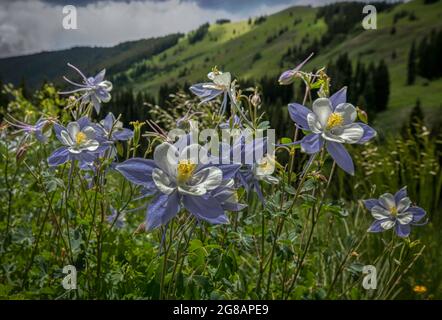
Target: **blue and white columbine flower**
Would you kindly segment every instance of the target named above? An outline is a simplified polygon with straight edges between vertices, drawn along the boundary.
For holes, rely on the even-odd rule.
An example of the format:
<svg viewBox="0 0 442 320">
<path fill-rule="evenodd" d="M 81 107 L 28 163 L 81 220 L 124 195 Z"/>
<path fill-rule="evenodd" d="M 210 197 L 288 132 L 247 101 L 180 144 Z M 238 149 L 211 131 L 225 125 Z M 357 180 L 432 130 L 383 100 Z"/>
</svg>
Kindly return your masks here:
<svg viewBox="0 0 442 320">
<path fill-rule="evenodd" d="M 92 103 L 98 115 L 100 111 L 102 101 L 105 103 L 111 101 L 111 96 L 110 92 L 112 89 L 112 82 L 104 80 L 106 70 L 104 69 L 98 73 L 95 77 L 87 77 L 76 67 L 70 64 L 67 65 L 72 68 L 78 72 L 82 78 L 83 82 L 82 84 L 76 83 L 72 81 L 65 77 L 63 77 L 66 81 L 79 88 L 71 91 L 61 92 L 59 94 L 70 94 L 78 92 L 83 93 L 78 100 L 84 103 Z"/>
<path fill-rule="evenodd" d="M 280 181 L 272 175 L 274 171 L 275 160 L 271 155 L 267 154 L 267 138 L 257 138 L 250 141 L 245 135 L 241 134 L 234 138 L 232 146 L 228 144 L 222 143 L 220 153 L 218 156 L 212 156 L 213 160 L 223 164 L 236 164 L 240 166 L 240 169 L 236 172 L 235 179 L 247 192 L 254 191 L 256 192 L 261 202 L 265 202 L 260 185 L 260 181 L 272 184 L 278 183 Z"/>
<path fill-rule="evenodd" d="M 57 138 L 64 145 L 52 153 L 48 159 L 49 166 L 57 166 L 71 160 L 79 160 L 81 165 L 83 164 L 92 163 L 96 158 L 99 151 L 100 144 L 97 139 L 97 131 L 86 116 L 79 119 L 79 120 L 69 123 L 66 128 L 56 123 L 54 124 L 54 128 Z"/>
<path fill-rule="evenodd" d="M 146 222 L 146 229 L 151 230 L 169 222 L 183 207 L 196 217 L 213 224 L 223 224 L 229 222 L 224 210 L 240 211 L 244 206 L 237 203 L 236 192 L 233 188 L 233 177 L 240 166 L 217 166 L 209 164 L 205 161 L 201 161 L 200 156 L 208 153 L 202 147 L 196 144 L 186 144 L 182 139 L 174 144 L 165 142 L 155 148 L 154 155 L 154 161 L 140 158 L 132 158 L 116 166 L 117 170 L 133 183 L 142 186 L 143 195 L 155 195 L 147 209 Z"/>
<path fill-rule="evenodd" d="M 325 146 L 330 155 L 343 170 L 350 174 L 354 174 L 354 165 L 351 156 L 342 144 L 363 144 L 375 137 L 376 131 L 366 124 L 359 122 L 355 122 L 357 115 L 356 108 L 351 104 L 346 102 L 346 87 L 344 87 L 329 98 L 318 98 L 313 103 L 312 110 L 302 105 L 295 103 L 288 104 L 289 114 L 298 127 L 311 133 L 305 136 L 300 142 L 302 151 L 311 154 L 317 153 Z"/>
<path fill-rule="evenodd" d="M 208 74 L 208 78 L 213 82 L 201 83 L 195 84 L 190 87 L 190 91 L 196 95 L 201 99 L 201 103 L 204 103 L 214 99 L 220 95 L 224 94 L 222 103 L 221 105 L 220 114 L 223 114 L 225 112 L 227 105 L 227 100 L 230 93 L 231 87 L 231 75 L 228 71 L 224 73 L 214 68 L 214 70 Z"/>
<path fill-rule="evenodd" d="M 44 118 L 40 119 L 33 125 L 22 122 L 11 117 L 13 119 L 10 121 L 6 119 L 4 120 L 12 126 L 19 129 L 15 133 L 23 132 L 26 139 L 31 136 L 33 136 L 40 142 L 46 143 L 51 133 L 51 130 L 45 130 L 52 121 Z"/>
<path fill-rule="evenodd" d="M 115 118 L 115 116 L 110 112 L 104 119 L 100 121 L 100 126 L 99 124 L 98 129 L 104 137 L 105 137 L 110 141 L 114 142 L 119 141 L 124 141 L 128 140 L 133 137 L 133 131 L 129 129 L 123 127 L 123 123 Z"/>
<path fill-rule="evenodd" d="M 390 193 L 386 193 L 380 196 L 379 199 L 372 199 L 364 200 L 364 203 L 367 209 L 371 211 L 372 216 L 376 219 L 367 231 L 370 232 L 382 232 L 393 228 L 396 234 L 401 237 L 407 237 L 410 233 L 412 225 L 423 225 L 419 223 L 426 214 L 425 210 L 417 206 L 413 206 L 407 194 L 406 187 L 404 187 L 397 192 L 394 196 Z"/>
</svg>

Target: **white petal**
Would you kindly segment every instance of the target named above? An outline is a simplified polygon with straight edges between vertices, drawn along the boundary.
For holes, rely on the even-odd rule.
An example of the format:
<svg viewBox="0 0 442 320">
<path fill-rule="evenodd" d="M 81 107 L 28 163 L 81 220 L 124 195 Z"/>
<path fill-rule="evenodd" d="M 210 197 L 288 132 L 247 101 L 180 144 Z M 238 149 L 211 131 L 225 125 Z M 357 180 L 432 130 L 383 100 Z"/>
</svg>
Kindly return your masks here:
<svg viewBox="0 0 442 320">
<path fill-rule="evenodd" d="M 201 164 L 207 164 L 209 160 L 208 159 L 208 153 L 207 149 L 204 148 L 198 144 L 191 144 L 191 145 L 184 147 L 180 153 L 178 160 L 180 161 L 183 160 L 187 160 L 194 164 L 200 165 Z"/>
<path fill-rule="evenodd" d="M 101 87 L 107 91 L 108 91 L 108 92 L 112 90 L 113 86 L 111 82 L 109 81 L 103 81 L 98 85 Z"/>
<path fill-rule="evenodd" d="M 409 197 L 404 197 L 406 198 L 401 199 L 397 205 L 397 209 L 399 213 L 406 211 L 410 206 L 411 205 L 411 201 Z"/>
<path fill-rule="evenodd" d="M 356 124 L 352 124 L 342 128 L 338 128 L 338 130 L 331 130 L 331 134 L 336 136 L 340 138 L 346 143 L 350 144 L 357 143 L 362 137 L 364 133 L 364 131 L 362 127 Z"/>
<path fill-rule="evenodd" d="M 224 88 L 228 88 L 230 87 L 231 79 L 231 75 L 229 72 L 225 72 L 227 73 L 224 73 L 214 76 L 213 81 L 215 84 Z"/>
<path fill-rule="evenodd" d="M 340 103 L 336 108 L 334 112 L 342 115 L 344 119 L 344 124 L 349 124 L 354 122 L 356 118 L 357 114 L 356 108 L 351 104 L 349 103 Z"/>
<path fill-rule="evenodd" d="M 222 170 L 216 167 L 209 167 L 204 169 L 203 169 L 194 174 L 194 175 L 190 180 L 188 184 L 190 186 L 196 186 L 200 188 L 202 187 L 207 190 L 212 190 L 216 188 L 221 185 L 223 175 Z"/>
<path fill-rule="evenodd" d="M 385 209 L 390 210 L 394 208 L 395 208 L 395 200 L 393 195 L 389 193 L 385 193 L 379 197 L 379 202 Z"/>
<path fill-rule="evenodd" d="M 154 160 L 156 165 L 166 173 L 170 176 L 174 176 L 176 173 L 176 166 L 177 168 L 179 154 L 177 149 L 172 145 L 166 142 L 165 142 L 155 148 L 154 155 Z"/>
<path fill-rule="evenodd" d="M 69 152 L 74 154 L 78 154 L 82 152 L 83 150 L 78 148 L 78 147 L 74 145 L 74 146 L 68 148 Z"/>
<path fill-rule="evenodd" d="M 322 137 L 326 140 L 339 143 L 344 143 L 345 141 L 344 139 L 336 135 L 332 134 L 332 132 L 328 130 L 322 132 Z"/>
<path fill-rule="evenodd" d="M 401 213 L 403 214 L 398 214 L 397 219 L 397 221 L 401 224 L 405 225 L 410 223 L 413 219 L 413 215 L 410 213 Z"/>
<path fill-rule="evenodd" d="M 96 132 L 94 128 L 90 126 L 86 126 L 88 127 L 83 128 L 82 132 L 85 134 L 88 139 L 94 139 L 95 137 L 95 132 Z"/>
<path fill-rule="evenodd" d="M 385 209 L 385 208 L 378 206 L 374 206 L 371 211 L 372 216 L 377 220 L 381 220 L 390 217 L 390 212 Z"/>
<path fill-rule="evenodd" d="M 332 112 L 331 104 L 330 103 L 329 99 L 325 98 L 317 98 L 313 103 L 313 104 L 312 108 L 317 117 L 319 122 L 321 123 L 322 127 L 326 127 L 329 117 Z"/>
<path fill-rule="evenodd" d="M 174 190 L 174 188 L 170 186 L 171 182 L 169 177 L 166 173 L 161 170 L 157 168 L 155 168 L 152 172 L 152 178 L 156 186 L 162 193 L 167 194 L 171 194 Z"/>
<path fill-rule="evenodd" d="M 64 145 L 71 146 L 75 144 L 67 131 L 63 130 L 62 132 L 61 130 L 60 137 L 61 141 Z"/>
<path fill-rule="evenodd" d="M 182 194 L 192 195 L 195 196 L 199 196 L 203 195 L 207 193 L 207 190 L 201 185 L 195 186 L 185 185 L 181 185 L 183 186 L 178 186 L 178 191 Z"/>
<path fill-rule="evenodd" d="M 94 140 L 89 140 L 82 144 L 81 149 L 87 149 L 89 151 L 95 151 L 99 146 L 99 145 L 98 141 Z"/>
<path fill-rule="evenodd" d="M 318 133 L 322 132 L 322 126 L 317 117 L 314 113 L 311 113 L 307 114 L 307 122 L 310 129 L 313 133 Z"/>
<path fill-rule="evenodd" d="M 391 220 L 387 220 L 381 223 L 381 227 L 385 230 L 391 229 L 395 224 L 395 222 Z"/>
<path fill-rule="evenodd" d="M 67 125 L 67 130 L 71 138 L 71 139 L 75 139 L 78 132 L 80 132 L 80 128 L 78 123 L 76 122 L 72 122 Z"/>
</svg>

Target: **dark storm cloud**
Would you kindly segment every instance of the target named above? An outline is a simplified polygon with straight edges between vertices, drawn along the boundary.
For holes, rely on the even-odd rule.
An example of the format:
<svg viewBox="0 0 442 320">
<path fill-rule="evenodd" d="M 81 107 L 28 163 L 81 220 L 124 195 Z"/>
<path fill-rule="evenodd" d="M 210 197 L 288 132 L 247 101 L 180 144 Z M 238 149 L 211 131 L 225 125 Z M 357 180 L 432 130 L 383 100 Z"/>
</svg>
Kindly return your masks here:
<svg viewBox="0 0 442 320">
<path fill-rule="evenodd" d="M 292 5 L 303 4 L 318 5 L 332 0 L 189 0 L 13 0 L 0 0 L 0 57 L 20 55 L 38 52 L 63 49 L 75 46 L 111 46 L 126 41 L 166 35 L 172 33 L 190 31 L 207 22 L 212 23 L 221 18 L 226 18 L 235 21 L 265 14 L 271 14 Z M 66 5 L 74 5 L 77 9 L 78 30 L 65 30 L 62 26 L 63 15 L 62 8 Z"/>
</svg>

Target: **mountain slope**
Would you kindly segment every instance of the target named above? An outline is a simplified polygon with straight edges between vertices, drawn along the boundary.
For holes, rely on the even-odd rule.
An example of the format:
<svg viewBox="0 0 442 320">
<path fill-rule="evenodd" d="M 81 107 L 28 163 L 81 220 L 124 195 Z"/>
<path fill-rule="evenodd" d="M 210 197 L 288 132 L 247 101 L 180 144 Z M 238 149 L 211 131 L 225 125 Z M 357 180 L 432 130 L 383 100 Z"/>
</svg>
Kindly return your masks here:
<svg viewBox="0 0 442 320">
<path fill-rule="evenodd" d="M 244 21 L 219 25 L 211 25 L 206 36 L 199 42 L 190 45 L 188 37 L 181 38 L 176 45 L 147 60 L 139 62 L 124 72 L 124 81 L 121 85 L 129 86 L 138 91 L 158 92 L 161 85 L 175 83 L 183 84 L 205 81 L 205 76 L 215 64 L 222 70 L 227 70 L 242 78 L 257 79 L 267 76 L 275 76 L 295 64 L 282 61 L 288 47 L 301 46 L 304 52 L 296 57 L 296 61 L 302 61 L 315 40 L 320 40 L 327 30 L 327 25 L 323 17 L 318 17 L 318 8 L 306 7 L 293 7 L 270 16 L 258 25 Z M 424 108 L 429 119 L 440 118 L 439 113 L 442 102 L 442 79 L 431 81 L 419 77 L 414 85 L 406 85 L 408 52 L 413 41 L 417 43 L 433 29 L 442 30 L 442 1 L 426 5 L 423 0 L 417 0 L 395 6 L 378 14 L 377 19 L 378 25 L 376 30 L 363 30 L 358 22 L 343 35 L 336 37 L 326 46 L 320 46 L 313 59 L 306 65 L 306 69 L 317 68 L 328 65 L 329 61 L 334 61 L 343 53 L 347 53 L 354 66 L 360 61 L 366 64 L 372 62 L 377 63 L 382 59 L 388 64 L 390 75 L 390 89 L 389 110 L 377 119 L 385 126 L 396 129 L 405 118 L 418 99 Z M 360 12 L 359 22 L 365 16 Z M 394 110 L 402 107 L 400 112 Z"/>
<path fill-rule="evenodd" d="M 358 61 L 367 64 L 384 60 L 388 66 L 390 77 L 390 88 L 389 109 L 375 119 L 384 128 L 397 129 L 419 99 L 427 117 L 432 120 L 441 119 L 440 112 L 442 100 L 442 78 L 432 81 L 419 77 L 414 85 L 406 85 L 408 55 L 412 41 L 417 43 L 433 29 L 442 30 L 442 0 L 426 5 L 423 0 L 415 0 L 410 2 L 396 5 L 390 8 L 376 4 L 378 11 L 376 30 L 363 30 L 360 24 L 365 15 L 360 10 L 349 15 L 337 14 L 332 20 L 335 24 L 345 20 L 354 22 L 339 34 L 330 34 L 330 22 L 320 13 L 323 9 L 306 6 L 289 8 L 273 15 L 243 21 L 210 25 L 182 37 L 178 35 L 127 43 L 111 48 L 80 48 L 16 58 L 0 59 L 0 74 L 6 80 L 18 83 L 24 73 L 29 84 L 36 85 L 45 78 L 57 83 L 67 71 L 66 62 L 70 62 L 86 70 L 90 74 L 104 67 L 112 74 L 115 90 L 129 88 L 156 96 L 162 85 L 178 84 L 182 85 L 205 81 L 205 76 L 214 65 L 242 79 L 259 79 L 265 76 L 274 77 L 302 60 L 313 50 L 316 56 L 304 67 L 308 70 L 326 66 L 344 53 L 348 54 L 354 69 Z M 290 59 L 285 58 L 288 48 L 300 48 Z M 324 35 L 329 35 L 331 40 L 324 43 Z"/>
<path fill-rule="evenodd" d="M 45 80 L 49 80 L 56 83 L 61 83 L 61 76 L 73 72 L 65 65 L 69 62 L 90 74 L 106 68 L 109 74 L 120 72 L 128 68 L 135 62 L 159 53 L 175 44 L 182 35 L 178 34 L 174 34 L 163 37 L 135 41 L 125 42 L 116 46 L 107 48 L 93 47 L 77 47 L 65 50 L 50 52 L 44 52 L 30 55 L 0 59 L 0 80 L 17 84 L 25 77 L 26 84 L 34 88 L 39 86 Z"/>
</svg>

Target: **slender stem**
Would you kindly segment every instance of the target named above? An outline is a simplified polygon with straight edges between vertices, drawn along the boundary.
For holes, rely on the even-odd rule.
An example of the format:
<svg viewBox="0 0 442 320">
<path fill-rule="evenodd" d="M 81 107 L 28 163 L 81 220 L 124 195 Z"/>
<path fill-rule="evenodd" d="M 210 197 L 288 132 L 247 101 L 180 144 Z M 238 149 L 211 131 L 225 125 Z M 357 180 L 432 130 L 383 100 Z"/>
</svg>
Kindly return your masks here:
<svg viewBox="0 0 442 320">
<path fill-rule="evenodd" d="M 306 245 L 303 251 L 301 258 L 298 262 L 296 271 L 291 283 L 287 292 L 287 298 L 288 298 L 293 288 L 302 269 L 304 262 L 306 256 L 310 247 L 315 227 L 319 219 L 319 216 L 328 190 L 336 167 L 336 162 L 333 162 L 332 168 L 328 179 L 326 187 L 324 191 L 319 205 L 317 210 L 315 210 L 316 206 L 313 207 L 311 214 L 312 219 L 311 226 L 309 234 Z"/>
</svg>

